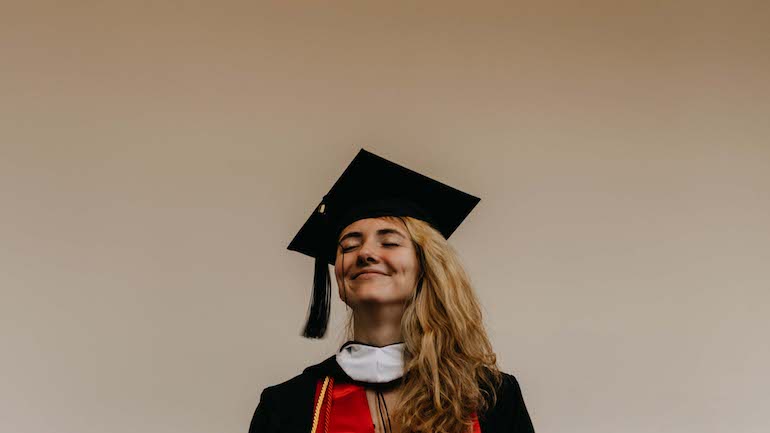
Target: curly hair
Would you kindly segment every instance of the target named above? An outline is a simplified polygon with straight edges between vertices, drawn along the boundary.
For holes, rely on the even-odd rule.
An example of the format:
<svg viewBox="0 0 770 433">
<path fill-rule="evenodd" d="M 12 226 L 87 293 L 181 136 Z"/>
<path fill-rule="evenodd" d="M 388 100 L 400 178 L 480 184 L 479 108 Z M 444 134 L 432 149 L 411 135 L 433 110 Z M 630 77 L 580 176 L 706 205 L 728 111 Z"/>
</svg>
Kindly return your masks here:
<svg viewBox="0 0 770 433">
<path fill-rule="evenodd" d="M 495 404 L 497 390 L 502 380 L 502 376 L 497 366 L 497 359 L 483 325 L 481 308 L 469 279 L 455 251 L 442 235 L 427 223 L 411 217 L 381 217 L 392 221 L 400 220 L 405 226 L 415 247 L 423 275 L 410 299 L 406 302 L 401 324 L 401 332 L 405 344 L 404 359 L 404 378 L 399 402 L 393 414 L 403 432 L 466 433 L 472 429 L 472 414 L 483 412 Z M 348 333 L 352 329 L 348 321 Z"/>
</svg>

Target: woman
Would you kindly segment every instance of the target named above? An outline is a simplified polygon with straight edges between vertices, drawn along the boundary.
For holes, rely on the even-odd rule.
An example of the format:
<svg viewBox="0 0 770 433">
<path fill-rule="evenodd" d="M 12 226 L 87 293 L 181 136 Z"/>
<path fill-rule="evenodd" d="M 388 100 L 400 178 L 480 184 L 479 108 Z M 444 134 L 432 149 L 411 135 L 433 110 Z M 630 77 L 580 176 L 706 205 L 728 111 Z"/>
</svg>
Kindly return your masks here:
<svg viewBox="0 0 770 433">
<path fill-rule="evenodd" d="M 323 337 L 328 320 L 330 293 L 329 263 L 334 264 L 339 296 L 351 310 L 349 326 L 353 337 L 335 355 L 286 382 L 264 390 L 251 423 L 250 433 L 285 432 L 333 433 L 352 432 L 485 432 L 534 432 L 515 377 L 498 371 L 495 355 L 482 324 L 481 310 L 468 278 L 447 240 L 480 199 L 469 195 L 372 154 L 362 149 L 288 247 L 316 258 L 313 297 L 304 336 L 312 338 Z"/>
</svg>

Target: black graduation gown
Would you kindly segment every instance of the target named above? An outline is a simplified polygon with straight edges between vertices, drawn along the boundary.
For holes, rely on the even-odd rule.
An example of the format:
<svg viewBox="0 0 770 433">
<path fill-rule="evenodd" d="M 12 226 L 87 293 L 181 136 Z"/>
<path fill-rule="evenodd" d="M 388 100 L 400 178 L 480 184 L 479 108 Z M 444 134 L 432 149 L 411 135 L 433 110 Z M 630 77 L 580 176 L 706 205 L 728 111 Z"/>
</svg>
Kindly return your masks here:
<svg viewBox="0 0 770 433">
<path fill-rule="evenodd" d="M 307 368 L 299 375 L 285 382 L 264 389 L 250 424 L 249 433 L 311 433 L 316 385 L 317 381 L 327 376 L 332 376 L 337 383 L 357 383 L 342 370 L 334 355 L 322 362 Z M 498 391 L 496 404 L 486 412 L 478 414 L 479 423 L 482 433 L 535 433 L 518 384 L 514 376 L 503 373 L 503 381 Z"/>
</svg>

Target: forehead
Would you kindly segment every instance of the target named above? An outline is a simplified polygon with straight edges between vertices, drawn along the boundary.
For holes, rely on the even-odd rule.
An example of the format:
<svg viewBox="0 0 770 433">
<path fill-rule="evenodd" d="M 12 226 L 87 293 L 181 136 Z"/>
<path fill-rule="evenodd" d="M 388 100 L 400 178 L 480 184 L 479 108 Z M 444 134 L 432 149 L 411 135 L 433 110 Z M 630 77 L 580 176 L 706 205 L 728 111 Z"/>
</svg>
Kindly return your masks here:
<svg viewBox="0 0 770 433">
<path fill-rule="evenodd" d="M 364 219 L 358 220 L 345 227 L 340 233 L 341 236 L 353 231 L 365 233 L 377 231 L 377 230 L 387 228 L 397 230 L 403 234 L 405 234 L 405 227 L 403 222 L 395 218 L 391 219 L 381 218 L 368 218 Z"/>
</svg>

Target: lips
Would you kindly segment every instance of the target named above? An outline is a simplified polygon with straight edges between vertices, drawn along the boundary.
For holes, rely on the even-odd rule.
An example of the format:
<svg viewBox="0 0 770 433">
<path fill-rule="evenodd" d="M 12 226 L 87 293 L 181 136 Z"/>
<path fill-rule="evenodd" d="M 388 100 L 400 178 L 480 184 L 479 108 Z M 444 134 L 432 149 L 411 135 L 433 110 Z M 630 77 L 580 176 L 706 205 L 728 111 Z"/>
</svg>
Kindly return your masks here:
<svg viewBox="0 0 770 433">
<path fill-rule="evenodd" d="M 366 270 L 355 274 L 353 278 L 354 279 L 358 278 L 361 275 L 371 273 L 377 274 L 386 275 L 385 273 L 379 271 L 373 270 Z"/>
</svg>

